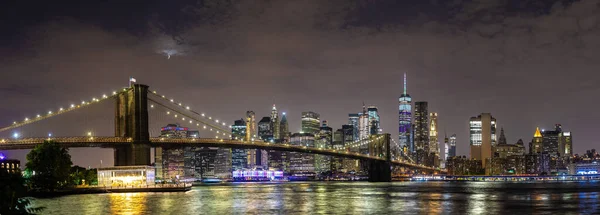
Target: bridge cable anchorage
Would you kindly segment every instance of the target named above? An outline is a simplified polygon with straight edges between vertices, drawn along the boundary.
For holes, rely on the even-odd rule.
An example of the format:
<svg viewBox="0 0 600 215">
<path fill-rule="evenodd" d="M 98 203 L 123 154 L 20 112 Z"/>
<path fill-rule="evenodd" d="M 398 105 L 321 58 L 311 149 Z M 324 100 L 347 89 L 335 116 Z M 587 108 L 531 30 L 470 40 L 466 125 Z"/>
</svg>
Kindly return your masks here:
<svg viewBox="0 0 600 215">
<path fill-rule="evenodd" d="M 104 94 L 97 98 L 93 97 L 90 101 L 81 100 L 83 101 L 79 104 L 72 103 L 66 108 L 60 107 L 55 111 L 49 110 L 46 115 L 38 114 L 32 118 L 27 117 L 22 121 L 14 121 L 12 125 L 0 128 L 0 132 L 2 132 L 13 129 L 17 128 L 33 123 L 37 122 L 56 116 L 61 115 L 65 113 L 84 108 L 89 106 L 92 104 L 98 103 L 115 97 L 124 92 L 125 91 L 113 91 L 111 95 Z"/>
<path fill-rule="evenodd" d="M 171 108 L 166 105 L 155 100 L 151 98 L 148 98 L 148 100 L 168 110 L 170 110 L 165 113 L 168 115 L 172 115 L 178 120 L 183 120 L 184 122 L 188 122 L 194 125 L 194 124 L 198 127 L 200 127 L 200 124 L 204 125 L 201 127 L 205 130 L 208 129 L 209 131 L 213 131 L 218 134 L 222 136 L 224 136 L 224 138 L 231 138 L 232 133 L 228 130 L 219 126 L 216 126 L 211 123 L 193 116 L 191 114 Z"/>
<path fill-rule="evenodd" d="M 197 111 L 190 109 L 190 107 L 186 105 L 184 105 L 180 102 L 178 103 L 173 99 L 169 99 L 164 95 L 159 95 L 156 91 L 152 91 L 148 90 L 148 91 L 150 95 L 154 95 L 165 101 L 169 102 L 174 105 L 191 113 L 203 118 L 207 118 L 209 120 L 214 121 L 217 125 L 222 126 L 228 129 L 232 127 L 231 125 L 227 126 L 228 125 L 224 122 L 220 123 L 218 119 L 214 119 L 210 116 L 205 115 L 207 114 L 202 113 L 198 113 Z M 153 99 L 154 102 L 159 103 L 158 101 L 154 100 Z"/>
</svg>

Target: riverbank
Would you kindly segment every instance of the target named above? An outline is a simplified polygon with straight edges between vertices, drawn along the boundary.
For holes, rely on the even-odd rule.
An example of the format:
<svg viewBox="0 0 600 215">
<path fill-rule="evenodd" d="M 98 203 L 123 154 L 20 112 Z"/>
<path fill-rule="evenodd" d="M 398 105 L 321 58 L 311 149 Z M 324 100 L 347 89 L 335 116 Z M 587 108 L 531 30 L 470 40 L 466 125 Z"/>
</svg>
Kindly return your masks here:
<svg viewBox="0 0 600 215">
<path fill-rule="evenodd" d="M 63 189 L 55 191 L 32 191 L 28 192 L 28 196 L 39 198 L 49 198 L 62 196 L 69 195 L 90 194 L 107 193 L 121 193 L 144 192 L 186 192 L 192 189 L 192 184 L 180 184 L 176 185 L 168 184 L 167 185 L 163 185 L 143 186 L 145 187 L 137 186 L 110 187 L 100 186 L 83 186 Z"/>
</svg>

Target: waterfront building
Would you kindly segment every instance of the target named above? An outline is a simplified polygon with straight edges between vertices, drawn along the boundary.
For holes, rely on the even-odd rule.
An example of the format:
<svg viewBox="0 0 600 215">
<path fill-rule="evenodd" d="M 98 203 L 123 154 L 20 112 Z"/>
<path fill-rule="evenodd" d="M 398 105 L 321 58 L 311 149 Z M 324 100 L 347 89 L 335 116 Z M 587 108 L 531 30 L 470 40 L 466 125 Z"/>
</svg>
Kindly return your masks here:
<svg viewBox="0 0 600 215">
<path fill-rule="evenodd" d="M 301 131 L 304 133 L 315 135 L 319 132 L 320 128 L 320 116 L 319 114 L 314 112 L 309 111 L 307 112 L 302 112 L 302 124 Z"/>
<path fill-rule="evenodd" d="M 188 162 L 186 166 L 185 158 L 186 159 L 185 153 L 190 151 L 190 147 L 155 147 L 154 150 L 155 177 L 162 180 L 176 180 L 186 178 L 185 170 L 194 167 Z M 158 137 L 165 138 L 199 138 L 199 131 L 193 131 L 186 127 L 182 127 L 178 124 L 169 124 L 166 126 L 161 128 L 161 135 Z"/>
<path fill-rule="evenodd" d="M 274 103 L 273 105 L 270 118 L 271 120 L 271 124 L 270 126 L 272 130 L 273 139 L 279 140 L 277 139 L 282 139 L 280 129 L 281 129 L 280 126 L 279 115 L 275 105 Z"/>
<path fill-rule="evenodd" d="M 476 117 L 471 117 L 469 122 L 470 130 L 470 158 L 473 159 L 482 160 L 482 165 L 485 166 L 485 161 L 492 157 L 492 149 L 496 144 L 497 139 L 496 136 L 496 119 L 492 117 L 491 113 L 483 113 Z"/>
<path fill-rule="evenodd" d="M 125 186 L 132 187 L 132 186 L 141 187 L 151 186 L 155 184 L 155 169 L 151 166 L 115 166 L 117 167 L 100 168 L 97 170 L 98 186 L 103 187 L 121 187 Z"/>
<path fill-rule="evenodd" d="M 570 164 L 569 170 L 569 174 L 572 175 L 580 175 L 599 174 L 600 172 L 600 162 L 593 162 L 589 163 L 576 163 Z"/>
<path fill-rule="evenodd" d="M 457 139 L 456 138 L 456 134 L 452 134 L 449 139 L 449 142 L 450 148 L 448 152 L 448 157 L 455 157 L 456 155 L 456 143 Z"/>
<path fill-rule="evenodd" d="M 428 110 L 428 102 L 416 102 L 415 106 L 414 131 L 414 142 L 416 149 L 415 148 L 416 153 L 415 160 L 417 164 L 424 164 L 428 160 L 428 156 L 430 151 L 429 141 Z"/>
<path fill-rule="evenodd" d="M 234 148 L 235 149 L 231 149 L 232 153 L 232 169 L 235 170 L 242 170 L 247 168 L 247 164 L 248 162 L 247 158 L 248 156 L 247 151 L 246 149 L 242 149 Z M 246 140 L 246 124 L 244 119 L 240 119 L 242 120 L 236 120 L 232 126 L 232 139 L 237 140 Z"/>
<path fill-rule="evenodd" d="M 185 165 L 185 179 L 196 180 L 201 180 L 207 178 L 213 178 L 217 177 L 216 170 L 218 147 L 191 147 L 185 150 L 185 154 L 184 159 Z"/>
<path fill-rule="evenodd" d="M 216 158 L 215 163 L 215 177 L 224 179 L 231 178 L 233 169 L 232 162 L 232 149 L 228 148 L 217 148 Z"/>
<path fill-rule="evenodd" d="M 359 113 L 352 113 L 348 114 L 349 119 L 348 124 L 353 126 L 353 139 L 359 139 Z"/>
<path fill-rule="evenodd" d="M 290 175 L 304 175 L 302 176 L 310 175 L 314 176 L 315 172 L 315 155 L 306 153 L 294 152 L 289 152 L 289 165 Z M 290 145 L 298 146 L 315 147 L 315 136 L 310 133 L 293 133 L 290 138 Z"/>
<path fill-rule="evenodd" d="M 10 174 L 19 174 L 21 173 L 20 166 L 20 160 L 14 159 L 7 159 L 5 155 L 1 153 L 0 154 L 0 171 L 6 172 Z"/>
<path fill-rule="evenodd" d="M 284 113 L 283 111 L 282 116 L 280 123 L 280 130 L 282 142 L 288 142 L 289 140 L 290 135 L 288 122 L 287 119 L 285 111 Z"/>
<path fill-rule="evenodd" d="M 550 154 L 546 153 L 536 153 L 532 154 L 529 154 L 525 155 L 526 169 L 526 173 L 528 174 L 532 174 L 547 175 L 551 173 L 550 170 Z"/>
<path fill-rule="evenodd" d="M 412 116 L 411 107 L 412 109 L 411 102 L 411 98 L 407 91 L 407 84 L 406 73 L 404 73 L 404 89 L 403 93 L 399 98 L 399 140 L 398 145 L 399 143 L 398 149 L 401 149 L 401 154 L 405 156 L 409 156 L 414 150 L 412 144 L 410 144 L 411 134 L 411 124 Z"/>
<path fill-rule="evenodd" d="M 470 159 L 465 156 L 456 156 L 448 158 L 446 164 L 446 168 L 448 172 L 448 175 L 483 175 L 485 171 L 482 167 L 482 161 L 480 160 Z"/>
<path fill-rule="evenodd" d="M 369 133 L 370 135 L 374 135 L 379 134 L 381 130 L 380 123 L 380 117 L 378 113 L 378 108 L 375 106 L 372 105 L 367 108 L 367 109 L 369 124 Z"/>
<path fill-rule="evenodd" d="M 525 156 L 521 155 L 511 155 L 507 157 L 495 157 L 488 159 L 488 162 L 486 162 L 486 175 L 513 175 L 526 174 L 525 169 L 526 171 L 525 164 L 526 166 Z"/>
<path fill-rule="evenodd" d="M 331 149 L 332 147 L 333 135 L 332 128 L 327 125 L 327 121 L 323 121 L 322 125 L 319 132 L 315 138 L 315 147 L 323 149 Z M 321 155 L 315 154 L 315 173 L 323 173 L 331 170 L 331 156 Z"/>
</svg>

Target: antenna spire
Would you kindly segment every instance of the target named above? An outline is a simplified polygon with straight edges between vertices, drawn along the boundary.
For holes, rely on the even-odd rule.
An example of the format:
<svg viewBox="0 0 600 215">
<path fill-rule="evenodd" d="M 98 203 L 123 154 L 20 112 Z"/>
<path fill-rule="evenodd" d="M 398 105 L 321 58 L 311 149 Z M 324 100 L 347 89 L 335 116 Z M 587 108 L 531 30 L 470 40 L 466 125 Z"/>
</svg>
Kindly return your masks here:
<svg viewBox="0 0 600 215">
<path fill-rule="evenodd" d="M 403 87 L 404 91 L 404 94 L 407 94 L 407 82 L 406 73 L 404 73 L 404 85 L 403 83 L 404 89 Z"/>
</svg>

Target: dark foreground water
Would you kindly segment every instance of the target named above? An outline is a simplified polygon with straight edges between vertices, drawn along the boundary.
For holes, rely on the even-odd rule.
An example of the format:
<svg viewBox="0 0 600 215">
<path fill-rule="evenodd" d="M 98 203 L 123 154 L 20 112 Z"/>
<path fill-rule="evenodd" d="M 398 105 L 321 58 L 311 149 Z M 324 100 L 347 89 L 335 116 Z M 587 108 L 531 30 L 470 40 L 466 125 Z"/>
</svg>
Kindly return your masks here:
<svg viewBox="0 0 600 215">
<path fill-rule="evenodd" d="M 226 214 L 500 214 L 509 215 L 532 214 L 587 214 L 600 213 L 600 182 L 501 183 L 497 182 L 405 182 L 383 183 L 351 182 L 308 182 L 304 183 L 243 183 L 194 187 L 192 191 L 184 193 L 131 193 L 74 195 L 48 199 L 35 199 L 35 205 L 47 207 L 41 214 Z"/>
</svg>

